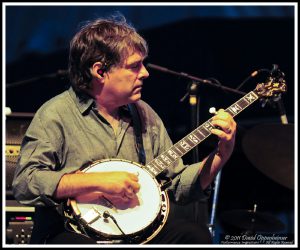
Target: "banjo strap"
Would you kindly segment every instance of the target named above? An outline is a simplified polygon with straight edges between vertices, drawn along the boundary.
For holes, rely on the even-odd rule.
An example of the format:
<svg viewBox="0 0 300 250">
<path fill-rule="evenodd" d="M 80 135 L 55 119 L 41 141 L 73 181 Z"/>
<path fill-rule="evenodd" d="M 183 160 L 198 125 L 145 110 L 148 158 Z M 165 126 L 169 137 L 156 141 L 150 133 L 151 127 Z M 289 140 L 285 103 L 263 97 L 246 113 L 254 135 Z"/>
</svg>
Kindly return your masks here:
<svg viewBox="0 0 300 250">
<path fill-rule="evenodd" d="M 128 107 L 131 113 L 132 117 L 133 127 L 135 136 L 136 146 L 137 154 L 138 152 L 139 162 L 140 164 L 145 165 L 146 161 L 146 157 L 145 152 L 143 145 L 142 130 L 142 124 L 138 110 L 135 104 L 133 102 L 132 104 L 128 104 Z"/>
</svg>

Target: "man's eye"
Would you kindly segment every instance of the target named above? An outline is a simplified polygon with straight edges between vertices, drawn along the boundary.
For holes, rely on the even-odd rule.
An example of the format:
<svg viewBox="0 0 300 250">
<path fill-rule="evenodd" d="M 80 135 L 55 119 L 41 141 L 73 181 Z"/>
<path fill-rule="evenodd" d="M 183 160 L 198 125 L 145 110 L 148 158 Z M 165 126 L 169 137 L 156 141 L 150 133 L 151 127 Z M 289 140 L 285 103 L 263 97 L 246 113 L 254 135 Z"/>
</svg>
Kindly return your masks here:
<svg viewBox="0 0 300 250">
<path fill-rule="evenodd" d="M 130 67 L 134 69 L 135 69 L 139 67 L 139 64 L 135 64 Z"/>
</svg>

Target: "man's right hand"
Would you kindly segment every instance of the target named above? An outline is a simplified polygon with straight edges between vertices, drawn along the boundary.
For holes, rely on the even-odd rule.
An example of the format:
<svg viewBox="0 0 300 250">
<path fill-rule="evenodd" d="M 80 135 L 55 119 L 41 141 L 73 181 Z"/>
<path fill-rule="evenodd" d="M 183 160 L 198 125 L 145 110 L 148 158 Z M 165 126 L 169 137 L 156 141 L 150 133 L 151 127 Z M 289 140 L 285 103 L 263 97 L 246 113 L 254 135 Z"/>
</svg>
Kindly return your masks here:
<svg viewBox="0 0 300 250">
<path fill-rule="evenodd" d="M 140 189 L 140 185 L 138 182 L 138 176 L 135 174 L 123 171 L 109 172 L 98 172 L 86 173 L 79 171 L 75 173 L 65 175 L 61 178 L 54 196 L 58 199 L 62 199 L 75 197 L 79 196 L 83 194 L 94 192 L 102 192 L 111 195 L 123 198 L 130 198 L 134 196 Z"/>
<path fill-rule="evenodd" d="M 100 179 L 101 184 L 101 188 L 100 188 L 102 192 L 116 196 L 122 197 L 126 197 L 130 198 L 131 197 L 138 192 L 140 188 L 140 184 L 138 182 L 138 176 L 135 174 L 127 172 L 119 171 L 117 172 L 102 172 L 101 175 L 101 181 Z"/>
</svg>

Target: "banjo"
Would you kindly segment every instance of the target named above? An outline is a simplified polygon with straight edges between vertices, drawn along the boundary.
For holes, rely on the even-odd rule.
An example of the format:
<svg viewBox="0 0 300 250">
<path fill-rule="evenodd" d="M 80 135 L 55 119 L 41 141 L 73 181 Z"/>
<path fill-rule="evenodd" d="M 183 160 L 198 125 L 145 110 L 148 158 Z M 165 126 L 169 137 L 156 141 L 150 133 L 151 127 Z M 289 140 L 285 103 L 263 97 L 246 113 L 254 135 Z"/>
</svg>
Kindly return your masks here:
<svg viewBox="0 0 300 250">
<path fill-rule="evenodd" d="M 96 161 L 81 171 L 88 173 L 91 172 L 126 171 L 138 175 L 141 184 L 139 192 L 126 202 L 120 198 L 112 197 L 103 193 L 97 193 L 90 197 L 84 197 L 73 199 L 68 199 L 65 206 L 64 213 L 67 222 L 67 226 L 74 231 L 95 239 L 98 243 L 111 244 L 124 244 L 128 243 L 139 244 L 145 244 L 155 237 L 161 231 L 167 220 L 169 212 L 169 200 L 167 192 L 167 185 L 159 180 L 159 175 L 167 168 L 173 164 L 180 158 L 204 140 L 211 135 L 211 131 L 214 127 L 211 122 L 211 118 L 191 132 L 167 150 L 154 159 L 149 162 L 144 166 L 135 162 L 117 159 L 109 159 Z M 280 97 L 281 93 L 286 92 L 286 86 L 283 73 L 278 70 L 273 70 L 270 76 L 265 83 L 259 83 L 254 90 L 247 94 L 225 110 L 234 117 L 257 100 L 260 98 Z"/>
</svg>

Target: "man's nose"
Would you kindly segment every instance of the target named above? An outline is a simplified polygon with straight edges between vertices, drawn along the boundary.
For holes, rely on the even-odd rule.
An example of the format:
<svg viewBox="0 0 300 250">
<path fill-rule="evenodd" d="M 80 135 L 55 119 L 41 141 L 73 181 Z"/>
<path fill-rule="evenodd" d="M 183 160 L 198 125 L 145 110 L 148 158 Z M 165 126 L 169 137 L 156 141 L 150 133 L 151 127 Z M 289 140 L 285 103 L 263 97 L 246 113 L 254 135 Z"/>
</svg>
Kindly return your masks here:
<svg viewBox="0 0 300 250">
<path fill-rule="evenodd" d="M 148 78 L 149 77 L 149 73 L 144 65 L 142 65 L 142 67 L 140 71 L 141 78 L 144 79 Z"/>
</svg>

